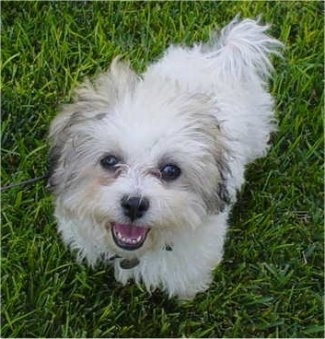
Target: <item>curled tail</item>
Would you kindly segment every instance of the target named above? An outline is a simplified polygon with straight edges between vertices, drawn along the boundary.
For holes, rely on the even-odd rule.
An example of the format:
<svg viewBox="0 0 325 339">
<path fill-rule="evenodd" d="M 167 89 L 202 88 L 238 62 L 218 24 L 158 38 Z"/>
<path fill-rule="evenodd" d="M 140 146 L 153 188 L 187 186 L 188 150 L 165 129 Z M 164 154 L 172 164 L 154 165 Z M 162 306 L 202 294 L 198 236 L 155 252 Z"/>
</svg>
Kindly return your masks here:
<svg viewBox="0 0 325 339">
<path fill-rule="evenodd" d="M 268 25 L 260 25 L 258 20 L 247 19 L 239 21 L 237 17 L 221 30 L 220 36 L 217 39 L 213 38 L 209 45 L 209 49 L 210 55 L 206 55 L 210 58 L 216 58 L 215 60 L 221 73 L 228 78 L 232 77 L 236 79 L 249 76 L 256 73 L 262 80 L 266 79 L 273 68 L 269 58 L 271 54 L 281 56 L 280 49 L 284 46 L 281 42 L 267 35 Z"/>
</svg>

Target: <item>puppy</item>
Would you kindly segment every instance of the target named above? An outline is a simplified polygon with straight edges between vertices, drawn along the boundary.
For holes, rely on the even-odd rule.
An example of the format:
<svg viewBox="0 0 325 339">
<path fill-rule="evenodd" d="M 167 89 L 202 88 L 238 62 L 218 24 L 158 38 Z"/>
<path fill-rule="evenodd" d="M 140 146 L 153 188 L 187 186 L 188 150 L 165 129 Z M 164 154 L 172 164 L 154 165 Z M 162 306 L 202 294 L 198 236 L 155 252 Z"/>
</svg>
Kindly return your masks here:
<svg viewBox="0 0 325 339">
<path fill-rule="evenodd" d="M 115 278 L 125 285 L 130 279 L 144 284 L 148 291 L 159 288 L 167 292 L 170 297 L 193 298 L 197 293 L 207 289 L 212 279 L 212 270 L 222 259 L 229 211 L 236 198 L 236 192 L 244 182 L 244 171 L 247 164 L 266 154 L 270 132 L 274 131 L 273 101 L 267 90 L 267 80 L 271 69 L 270 54 L 279 55 L 280 42 L 266 35 L 267 26 L 261 26 L 259 22 L 247 19 L 242 21 L 235 19 L 221 31 L 220 36 L 205 44 L 198 43 L 192 47 L 171 46 L 159 60 L 148 67 L 142 75 L 138 75 L 125 63 L 116 58 L 108 71 L 100 75 L 92 82 L 86 81 L 76 89 L 73 102 L 64 106 L 51 125 L 49 134 L 50 150 L 50 168 L 49 185 L 55 198 L 55 215 L 63 241 L 76 251 L 79 260 L 85 259 L 91 266 L 100 260 L 110 261 L 114 266 Z"/>
</svg>

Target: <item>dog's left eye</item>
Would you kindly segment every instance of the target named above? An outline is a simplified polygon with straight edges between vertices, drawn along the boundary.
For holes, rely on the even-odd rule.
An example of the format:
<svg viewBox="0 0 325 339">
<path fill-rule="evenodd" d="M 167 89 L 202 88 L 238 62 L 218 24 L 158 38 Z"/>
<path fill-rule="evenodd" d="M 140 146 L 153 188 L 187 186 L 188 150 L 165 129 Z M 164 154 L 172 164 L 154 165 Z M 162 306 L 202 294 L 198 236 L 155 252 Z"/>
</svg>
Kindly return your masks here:
<svg viewBox="0 0 325 339">
<path fill-rule="evenodd" d="M 103 168 L 113 170 L 111 169 L 115 169 L 115 167 L 120 161 L 116 156 L 112 155 L 108 155 L 106 156 L 100 160 L 100 163 Z"/>
<path fill-rule="evenodd" d="M 181 173 L 181 169 L 177 166 L 173 164 L 168 164 L 160 168 L 161 176 L 162 179 L 166 181 L 170 181 L 175 180 L 179 177 Z"/>
</svg>

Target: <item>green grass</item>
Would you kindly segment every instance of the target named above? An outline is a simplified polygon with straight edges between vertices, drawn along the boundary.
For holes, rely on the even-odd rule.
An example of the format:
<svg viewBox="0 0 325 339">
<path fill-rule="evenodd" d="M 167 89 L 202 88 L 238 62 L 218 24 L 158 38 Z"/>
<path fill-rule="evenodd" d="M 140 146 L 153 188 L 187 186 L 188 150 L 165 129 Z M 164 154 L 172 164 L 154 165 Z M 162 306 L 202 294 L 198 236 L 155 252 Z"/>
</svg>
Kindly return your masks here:
<svg viewBox="0 0 325 339">
<path fill-rule="evenodd" d="M 226 23 L 238 13 L 243 17 L 254 17 L 263 13 L 263 20 L 272 23 L 271 33 L 285 43 L 284 59 L 275 60 L 276 73 L 270 87 L 276 100 L 279 131 L 274 135 L 273 146 L 266 158 L 258 161 L 247 169 L 247 182 L 233 211 L 224 261 L 214 272 L 215 280 L 208 292 L 198 295 L 193 301 L 180 304 L 159 292 L 150 295 L 133 285 L 123 287 L 113 280 L 111 269 L 103 265 L 94 270 L 77 264 L 73 256 L 64 247 L 56 231 L 51 198 L 41 182 L 31 186 L 14 188 L 2 193 L 2 323 L 1 337 L 323 337 L 323 122 L 322 118 L 324 61 L 323 30 L 323 6 L 320 2 L 69 2 L 2 2 L 2 184 L 17 182 L 45 173 L 47 148 L 46 141 L 47 130 L 60 102 L 68 101 L 71 88 L 86 75 L 92 75 L 108 66 L 114 56 L 121 54 L 129 59 L 136 70 L 141 71 L 149 61 L 157 58 L 170 42 L 188 43 L 207 38 L 213 29 Z"/>
</svg>

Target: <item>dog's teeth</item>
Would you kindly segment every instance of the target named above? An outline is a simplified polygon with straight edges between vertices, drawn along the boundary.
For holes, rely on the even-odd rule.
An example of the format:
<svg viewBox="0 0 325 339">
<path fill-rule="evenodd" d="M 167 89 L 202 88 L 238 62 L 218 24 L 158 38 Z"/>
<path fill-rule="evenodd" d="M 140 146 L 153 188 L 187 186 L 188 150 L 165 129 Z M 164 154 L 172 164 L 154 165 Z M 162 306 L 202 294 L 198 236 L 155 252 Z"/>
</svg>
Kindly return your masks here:
<svg viewBox="0 0 325 339">
<path fill-rule="evenodd" d="M 141 236 L 137 237 L 136 239 L 124 237 L 120 232 L 115 232 L 115 236 L 122 242 L 129 244 L 136 244 L 140 242 L 142 238 Z"/>
<path fill-rule="evenodd" d="M 130 244 L 134 244 L 138 243 L 138 240 L 129 238 L 121 237 L 119 238 L 122 242 Z"/>
</svg>

